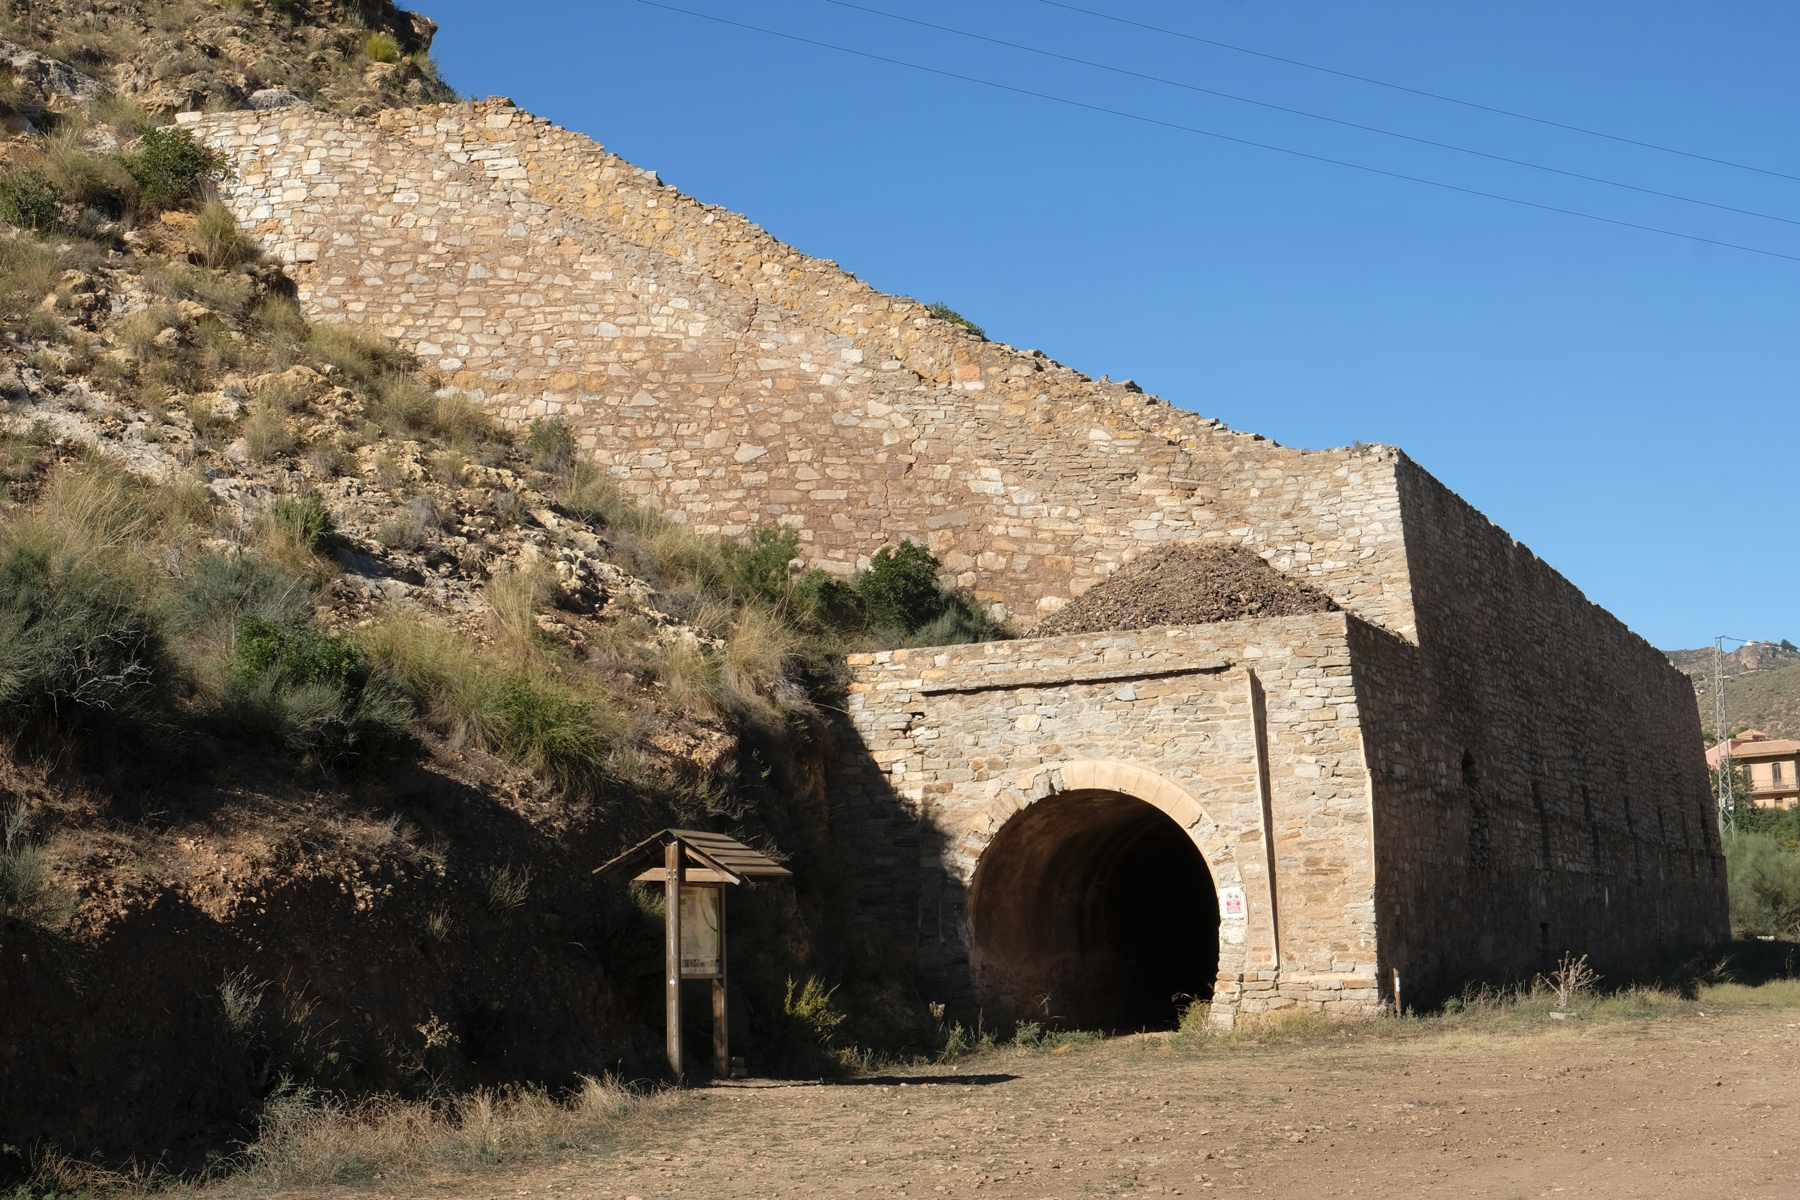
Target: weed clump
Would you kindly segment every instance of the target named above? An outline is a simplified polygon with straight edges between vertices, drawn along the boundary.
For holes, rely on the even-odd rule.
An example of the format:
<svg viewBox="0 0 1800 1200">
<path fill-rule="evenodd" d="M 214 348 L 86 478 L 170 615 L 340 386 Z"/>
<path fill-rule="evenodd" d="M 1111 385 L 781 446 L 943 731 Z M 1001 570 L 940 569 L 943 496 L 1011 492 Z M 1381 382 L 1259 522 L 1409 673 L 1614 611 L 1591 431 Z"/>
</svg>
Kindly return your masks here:
<svg viewBox="0 0 1800 1200">
<path fill-rule="evenodd" d="M 371 61 L 379 63 L 396 63 L 400 56 L 400 48 L 392 36 L 384 32 L 377 31 L 368 35 L 363 44 L 363 51 Z"/>
<path fill-rule="evenodd" d="M 61 198 L 42 170 L 34 168 L 10 171 L 0 178 L 0 218 L 19 228 L 35 232 L 49 229 L 57 222 Z"/>
<path fill-rule="evenodd" d="M 577 790 L 590 786 L 604 770 L 610 754 L 624 736 L 627 724 L 611 696 L 597 685 L 583 690 L 579 674 L 568 680 L 539 664 L 506 660 L 484 652 L 467 637 L 446 629 L 392 620 L 375 628 L 367 641 L 373 658 L 387 667 L 419 701 L 427 723 L 457 743 L 522 761 L 559 786 Z"/>
<path fill-rule="evenodd" d="M 336 549 L 339 540 L 335 520 L 316 491 L 298 497 L 286 496 L 275 498 L 268 507 L 265 517 L 267 527 L 272 537 L 283 541 L 309 555 L 324 556 Z"/>
<path fill-rule="evenodd" d="M 53 926 L 66 924 L 72 912 L 71 899 L 50 883 L 48 859 L 42 847 L 27 835 L 30 814 L 23 802 L 15 802 L 0 813 L 0 913 Z"/>
<path fill-rule="evenodd" d="M 963 329 L 984 341 L 988 340 L 984 330 L 972 321 L 942 302 L 933 302 L 927 306 L 927 310 L 932 317 Z"/>
<path fill-rule="evenodd" d="M 375 671 L 361 650 L 347 639 L 322 632 L 298 621 L 281 624 L 253 614 L 239 622 L 233 677 L 227 700 L 241 726 L 322 767 L 372 763 L 409 746 L 412 709 L 403 692 L 390 680 Z"/>
<path fill-rule="evenodd" d="M 552 417 L 534 420 L 531 424 L 523 448 L 534 464 L 543 470 L 560 473 L 568 470 L 575 464 L 577 448 L 573 432 L 564 420 Z"/>
<path fill-rule="evenodd" d="M 230 209 L 217 201 L 204 206 L 196 217 L 192 233 L 195 249 L 207 267 L 219 270 L 235 266 L 250 259 L 254 252 L 253 243 L 240 229 Z"/>
</svg>

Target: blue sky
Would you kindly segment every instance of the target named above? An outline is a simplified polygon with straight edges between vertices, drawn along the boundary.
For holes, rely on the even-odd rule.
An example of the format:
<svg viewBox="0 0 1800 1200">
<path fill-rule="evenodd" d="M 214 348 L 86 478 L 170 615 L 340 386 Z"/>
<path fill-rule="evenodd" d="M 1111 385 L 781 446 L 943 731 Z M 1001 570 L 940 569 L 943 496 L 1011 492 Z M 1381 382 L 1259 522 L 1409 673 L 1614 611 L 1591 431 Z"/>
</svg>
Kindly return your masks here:
<svg viewBox="0 0 1800 1200">
<path fill-rule="evenodd" d="M 520 3 L 416 0 L 442 27 L 433 55 L 463 94 L 500 94 L 604 144 L 692 195 L 740 211 L 804 252 L 833 260 L 884 290 L 952 304 L 997 337 L 1092 373 L 1132 379 L 1172 402 L 1297 446 L 1394 442 L 1658 646 L 1697 647 L 1717 635 L 1800 640 L 1800 262 L 1629 229 L 1327 164 L 764 35 L 629 0 Z M 825 0 L 667 0 L 667 4 L 1069 100 L 1458 186 L 1800 258 L 1800 182 L 1517 120 L 1082 15 L 1040 0 L 856 0 L 857 4 L 1117 68 L 1764 215 L 1745 215 L 1425 146 L 903 23 Z M 1307 63 L 1800 177 L 1800 7 L 1781 3 L 1452 5 L 1068 0 L 1078 5 Z"/>
</svg>

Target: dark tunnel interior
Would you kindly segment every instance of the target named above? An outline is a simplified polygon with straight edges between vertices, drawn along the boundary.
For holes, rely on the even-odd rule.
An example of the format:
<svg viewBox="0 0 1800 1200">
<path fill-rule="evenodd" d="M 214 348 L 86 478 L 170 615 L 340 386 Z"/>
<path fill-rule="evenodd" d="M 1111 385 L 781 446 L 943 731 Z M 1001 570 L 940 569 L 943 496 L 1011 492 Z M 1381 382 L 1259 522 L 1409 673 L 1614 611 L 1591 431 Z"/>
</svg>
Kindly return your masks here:
<svg viewBox="0 0 1800 1200">
<path fill-rule="evenodd" d="M 1121 1031 L 1174 1028 L 1187 1001 L 1210 998 L 1217 970 L 1219 913 L 1215 886 L 1203 856 L 1185 831 L 1155 806 L 1117 792 L 1069 792 L 1037 802 L 1008 821 L 980 858 L 970 892 L 971 963 L 979 999 L 989 1016 L 1043 1021 L 1056 1027 Z"/>
</svg>

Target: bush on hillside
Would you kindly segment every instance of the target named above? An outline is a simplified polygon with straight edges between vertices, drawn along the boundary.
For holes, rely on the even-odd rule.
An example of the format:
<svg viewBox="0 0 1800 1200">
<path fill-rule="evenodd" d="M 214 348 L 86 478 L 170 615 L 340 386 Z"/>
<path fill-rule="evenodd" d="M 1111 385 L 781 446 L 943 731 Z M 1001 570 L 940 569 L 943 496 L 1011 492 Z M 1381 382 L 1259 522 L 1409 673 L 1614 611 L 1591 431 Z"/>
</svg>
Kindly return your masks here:
<svg viewBox="0 0 1800 1200">
<path fill-rule="evenodd" d="M 569 470 L 575 464 L 577 449 L 574 434 L 566 422 L 560 418 L 551 417 L 533 420 L 524 443 L 524 450 L 535 465 L 544 470 L 559 473 Z"/>
<path fill-rule="evenodd" d="M 942 582 L 940 562 L 922 545 L 909 541 L 876 551 L 869 567 L 845 583 L 816 568 L 795 573 L 791 565 L 800 552 L 797 531 L 757 528 L 747 541 L 725 541 L 719 546 L 725 597 L 740 602 L 764 602 L 774 606 L 800 631 L 836 644 L 945 645 L 1005 638 L 1010 635 L 971 598 Z"/>
<path fill-rule="evenodd" d="M 140 190 L 127 162 L 114 155 L 97 151 L 88 145 L 88 127 L 84 118 L 77 118 L 63 123 L 40 142 L 38 163 L 49 182 L 64 203 L 79 209 L 91 209 L 112 217 L 120 216 L 134 205 Z"/>
<path fill-rule="evenodd" d="M 17 227 L 32 231 L 47 230 L 56 224 L 61 200 L 43 171 L 34 168 L 11 171 L 0 177 L 0 218 Z"/>
<path fill-rule="evenodd" d="M 140 731 L 163 723 L 170 672 L 162 638 L 131 588 L 92 565 L 59 565 L 44 549 L 15 541 L 0 551 L 0 735 L 13 738 L 36 727 L 65 734 Z"/>
<path fill-rule="evenodd" d="M 864 605 L 870 624 L 878 628 L 897 629 L 909 635 L 941 617 L 949 602 L 939 582 L 940 563 L 925 546 L 908 540 L 895 547 L 883 547 L 872 556 L 869 568 L 857 576 L 855 588 Z"/>
<path fill-rule="evenodd" d="M 416 364 L 412 356 L 403 349 L 372 331 L 344 321 L 331 322 L 305 327 L 303 316 L 288 301 L 288 310 L 282 314 L 284 318 L 297 324 L 298 331 L 305 334 L 307 348 L 314 357 L 344 372 L 349 386 L 378 387 L 395 375 L 406 376 Z"/>
<path fill-rule="evenodd" d="M 305 582 L 245 554 L 227 555 L 209 552 L 195 558 L 178 583 L 171 613 L 175 631 L 217 638 L 232 637 L 243 619 L 252 616 L 281 625 L 302 618 L 310 606 L 311 592 Z"/>
<path fill-rule="evenodd" d="M 335 521 L 316 491 L 297 497 L 276 497 L 265 512 L 267 524 L 273 532 L 296 547 L 314 555 L 329 555 L 336 547 L 339 540 Z"/>
<path fill-rule="evenodd" d="M 137 153 L 126 158 L 124 166 L 137 186 L 142 203 L 154 212 L 174 207 L 194 197 L 202 180 L 219 168 L 219 160 L 213 152 L 197 143 L 187 130 L 173 127 L 146 129 Z"/>
<path fill-rule="evenodd" d="M 748 541 L 724 541 L 720 548 L 728 589 L 733 596 L 746 599 L 755 598 L 777 603 L 785 599 L 791 587 L 793 575 L 791 564 L 798 554 L 799 538 L 797 530 L 757 527 Z"/>
<path fill-rule="evenodd" d="M 39 842 L 28 835 L 29 815 L 24 802 L 15 802 L 0 811 L 0 913 L 54 927 L 66 926 L 74 911 L 73 897 L 51 881 L 49 857 Z"/>
<path fill-rule="evenodd" d="M 256 249 L 250 239 L 241 231 L 231 210 L 222 203 L 212 202 L 204 206 L 196 218 L 192 235 L 193 246 L 205 265 L 216 270 L 235 266 L 252 258 Z"/>
<path fill-rule="evenodd" d="M 0 238 L 0 315 L 15 319 L 32 313 L 45 294 L 55 286 L 60 272 L 58 256 L 54 249 L 29 238 Z"/>
<path fill-rule="evenodd" d="M 600 775 L 611 750 L 625 733 L 626 721 L 604 694 L 581 689 L 586 677 L 574 671 L 563 675 L 539 665 L 508 663 L 452 630 L 397 619 L 376 627 L 368 639 L 373 656 L 398 677 L 423 708 L 427 722 L 454 741 L 522 762 L 565 789 L 580 791 Z"/>
<path fill-rule="evenodd" d="M 253 614 L 240 621 L 228 707 L 242 726 L 323 767 L 370 763 L 392 755 L 409 745 L 412 708 L 401 688 L 374 670 L 359 648 L 346 639 L 320 631 L 298 620 L 280 623 Z"/>
<path fill-rule="evenodd" d="M 396 63 L 400 56 L 400 49 L 395 39 L 385 32 L 378 31 L 368 35 L 363 44 L 364 52 L 370 60 L 379 63 Z"/>
</svg>

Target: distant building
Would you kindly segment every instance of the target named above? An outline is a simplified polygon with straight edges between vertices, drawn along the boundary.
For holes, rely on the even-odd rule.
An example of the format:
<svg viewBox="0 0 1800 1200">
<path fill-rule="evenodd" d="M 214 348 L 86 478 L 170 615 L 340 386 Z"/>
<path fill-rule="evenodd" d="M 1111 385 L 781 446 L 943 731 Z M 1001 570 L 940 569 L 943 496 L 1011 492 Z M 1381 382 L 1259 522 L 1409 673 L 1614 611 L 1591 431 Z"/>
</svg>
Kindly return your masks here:
<svg viewBox="0 0 1800 1200">
<path fill-rule="evenodd" d="M 1743 765 L 1752 787 L 1751 801 L 1758 807 L 1792 807 L 1800 797 L 1800 741 L 1771 738 L 1759 731 L 1749 730 L 1709 749 L 1706 756 L 1709 766 L 1716 769 L 1728 751 L 1733 761 Z"/>
</svg>

